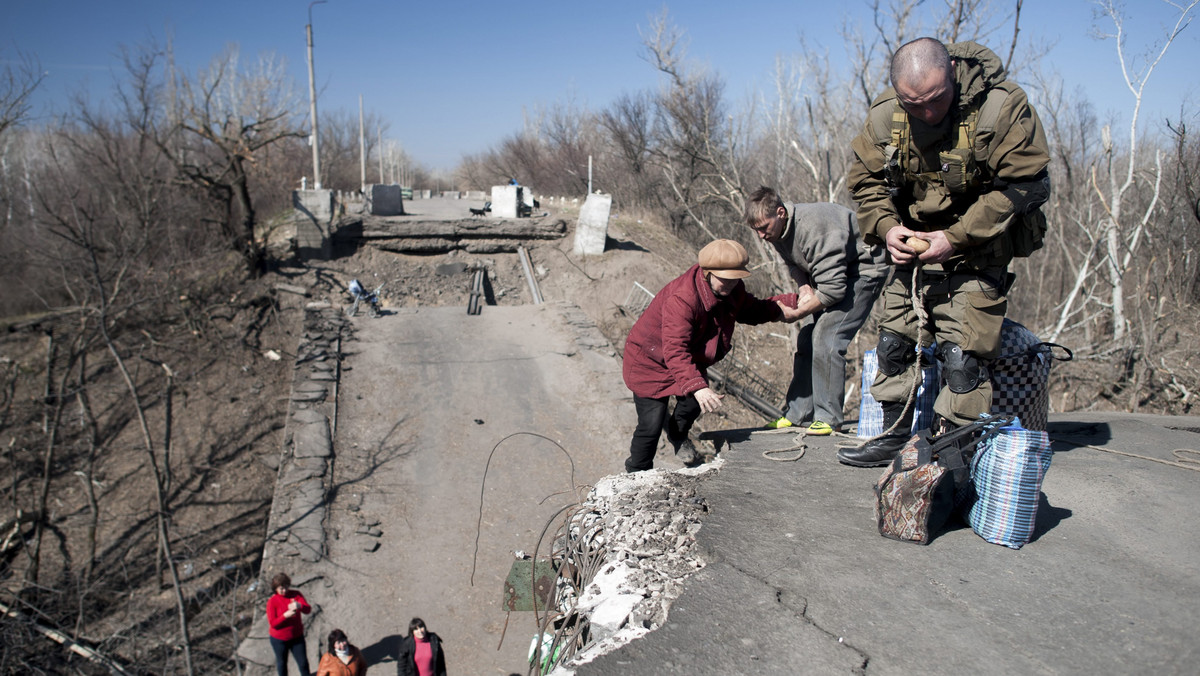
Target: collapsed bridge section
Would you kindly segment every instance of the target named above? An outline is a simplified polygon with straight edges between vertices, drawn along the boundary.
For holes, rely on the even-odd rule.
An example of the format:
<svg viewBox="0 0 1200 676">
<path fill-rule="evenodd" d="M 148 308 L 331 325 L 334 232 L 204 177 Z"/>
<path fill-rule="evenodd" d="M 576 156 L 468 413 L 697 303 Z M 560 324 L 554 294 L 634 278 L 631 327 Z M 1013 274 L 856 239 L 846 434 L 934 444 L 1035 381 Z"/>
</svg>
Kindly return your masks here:
<svg viewBox="0 0 1200 676">
<path fill-rule="evenodd" d="M 567 234 L 567 222 L 561 218 L 551 215 L 516 220 L 488 218 L 467 218 L 455 220 L 422 220 L 409 217 L 386 217 L 363 215 L 359 240 L 376 248 L 397 253 L 424 255 L 442 254 L 455 251 L 477 254 L 516 253 L 519 247 L 531 241 L 560 239 Z"/>
</svg>

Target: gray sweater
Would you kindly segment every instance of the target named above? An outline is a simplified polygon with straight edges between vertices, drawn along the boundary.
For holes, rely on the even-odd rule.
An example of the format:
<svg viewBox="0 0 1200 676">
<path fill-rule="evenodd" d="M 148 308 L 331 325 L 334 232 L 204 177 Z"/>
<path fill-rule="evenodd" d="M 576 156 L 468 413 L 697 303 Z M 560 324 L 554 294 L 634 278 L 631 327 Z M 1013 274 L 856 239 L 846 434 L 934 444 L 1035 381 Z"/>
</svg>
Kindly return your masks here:
<svg viewBox="0 0 1200 676">
<path fill-rule="evenodd" d="M 835 203 L 798 203 L 785 205 L 788 213 L 787 225 L 779 241 L 772 243 L 787 265 L 790 275 L 798 285 L 810 284 L 819 300 L 826 308 L 835 305 L 844 298 L 853 280 L 859 277 L 881 277 L 888 273 L 887 249 L 881 245 L 866 245 L 860 236 L 855 212 Z"/>
</svg>

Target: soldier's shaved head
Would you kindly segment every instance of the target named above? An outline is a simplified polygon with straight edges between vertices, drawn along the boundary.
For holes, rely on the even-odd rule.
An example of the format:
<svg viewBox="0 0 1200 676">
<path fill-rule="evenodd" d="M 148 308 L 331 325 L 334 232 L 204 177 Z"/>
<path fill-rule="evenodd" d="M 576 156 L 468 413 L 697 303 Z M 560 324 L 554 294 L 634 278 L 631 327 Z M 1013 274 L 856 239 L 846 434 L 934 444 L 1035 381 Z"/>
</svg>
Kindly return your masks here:
<svg viewBox="0 0 1200 676">
<path fill-rule="evenodd" d="M 896 51 L 891 64 L 891 78 L 898 102 L 911 118 L 916 118 L 929 125 L 938 125 L 945 119 L 955 99 L 955 87 L 953 64 L 945 46 L 933 38 L 919 38 L 902 46 Z"/>
<path fill-rule="evenodd" d="M 893 56 L 890 69 L 890 79 L 893 87 L 923 79 L 932 72 L 941 71 L 949 78 L 953 76 L 951 58 L 945 46 L 938 40 L 926 37 L 913 40 L 901 46 Z"/>
</svg>

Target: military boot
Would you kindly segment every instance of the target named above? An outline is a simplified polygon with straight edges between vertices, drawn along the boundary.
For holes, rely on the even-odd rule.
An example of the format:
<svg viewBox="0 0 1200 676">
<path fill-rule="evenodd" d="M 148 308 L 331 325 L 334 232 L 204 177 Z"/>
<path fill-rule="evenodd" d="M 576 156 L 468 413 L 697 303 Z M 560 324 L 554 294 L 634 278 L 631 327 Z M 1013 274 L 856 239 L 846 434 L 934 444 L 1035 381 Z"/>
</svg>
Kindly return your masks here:
<svg viewBox="0 0 1200 676">
<path fill-rule="evenodd" d="M 856 448 L 842 448 L 837 454 L 839 461 L 845 464 L 860 467 L 875 467 L 888 465 L 903 448 L 912 435 L 911 430 L 915 402 L 906 407 L 903 402 L 895 403 L 882 403 L 883 427 L 886 430 L 895 426 L 893 430 Z"/>
</svg>

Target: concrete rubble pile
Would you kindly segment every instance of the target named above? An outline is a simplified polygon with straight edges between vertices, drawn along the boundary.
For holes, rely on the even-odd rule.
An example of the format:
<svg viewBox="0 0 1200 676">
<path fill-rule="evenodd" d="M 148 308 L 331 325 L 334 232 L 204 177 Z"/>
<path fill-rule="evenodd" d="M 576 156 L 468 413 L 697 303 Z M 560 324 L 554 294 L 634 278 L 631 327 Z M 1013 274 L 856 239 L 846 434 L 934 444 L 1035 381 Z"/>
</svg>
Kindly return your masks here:
<svg viewBox="0 0 1200 676">
<path fill-rule="evenodd" d="M 695 549 L 695 538 L 707 509 L 704 499 L 696 494 L 703 473 L 719 467 L 721 461 L 698 468 L 673 471 L 658 469 L 639 473 L 608 476 L 598 482 L 577 513 L 578 531 L 598 530 L 600 534 L 595 541 L 605 549 L 605 560 L 592 580 L 586 582 L 575 609 L 589 619 L 591 644 L 551 673 L 558 675 L 572 674 L 572 668 L 608 653 L 662 626 L 666 621 L 671 603 L 681 594 L 685 579 L 707 564 Z"/>
</svg>

